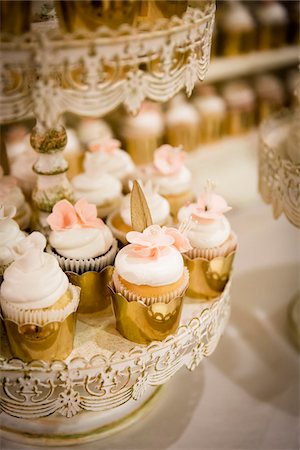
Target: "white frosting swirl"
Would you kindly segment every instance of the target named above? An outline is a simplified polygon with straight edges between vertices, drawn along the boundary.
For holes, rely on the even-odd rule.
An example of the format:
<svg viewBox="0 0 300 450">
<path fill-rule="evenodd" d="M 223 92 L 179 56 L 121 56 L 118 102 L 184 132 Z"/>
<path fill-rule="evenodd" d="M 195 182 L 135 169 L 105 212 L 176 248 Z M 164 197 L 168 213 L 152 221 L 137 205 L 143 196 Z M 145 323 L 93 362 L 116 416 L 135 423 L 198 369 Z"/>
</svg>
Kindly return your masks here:
<svg viewBox="0 0 300 450">
<path fill-rule="evenodd" d="M 219 113 L 220 114 L 225 115 L 226 109 L 226 105 L 224 100 L 220 97 L 216 95 L 210 95 L 208 96 L 200 97 L 196 99 L 195 100 L 194 102 L 196 107 L 201 114 Z"/>
<path fill-rule="evenodd" d="M 3 266 L 10 264 L 14 260 L 12 249 L 13 246 L 17 244 L 23 239 L 25 238 L 25 234 L 21 231 L 17 223 L 13 219 L 9 218 L 0 219 L 0 265 Z"/>
<path fill-rule="evenodd" d="M 167 200 L 155 192 L 151 192 L 144 190 L 144 194 L 150 211 L 153 224 L 164 225 L 169 217 L 170 211 L 170 206 Z M 131 226 L 131 211 L 130 202 L 131 194 L 127 194 L 122 200 L 120 208 L 120 215 L 123 221 L 129 226 Z"/>
<path fill-rule="evenodd" d="M 156 172 L 152 174 L 151 179 L 154 185 L 158 186 L 159 192 L 162 195 L 175 195 L 183 193 L 189 191 L 191 188 L 192 179 L 190 171 L 184 166 L 180 170 L 179 172 L 172 175 L 162 175 Z"/>
<path fill-rule="evenodd" d="M 111 130 L 109 126 L 104 120 L 90 118 L 86 118 L 81 120 L 77 130 L 80 141 L 85 145 L 96 139 L 100 139 L 113 136 Z"/>
<path fill-rule="evenodd" d="M 108 154 L 100 151 L 87 154 L 91 160 L 95 162 L 104 172 L 109 174 L 121 180 L 134 172 L 135 168 L 134 164 L 129 154 L 123 150 L 117 148 L 113 154 Z M 84 166 L 86 170 L 86 165 L 84 161 Z"/>
<path fill-rule="evenodd" d="M 184 266 L 182 255 L 173 247 L 168 247 L 163 250 L 157 259 L 153 259 L 137 257 L 130 254 L 130 250 L 134 244 L 129 244 L 120 250 L 116 257 L 115 266 L 117 273 L 125 280 L 136 285 L 159 286 L 163 286 L 174 283 L 180 279 L 183 274 Z"/>
<path fill-rule="evenodd" d="M 222 16 L 222 20 L 220 22 L 220 26 L 225 30 L 229 30 L 241 29 L 250 30 L 254 28 L 254 20 L 248 10 L 241 2 L 237 1 L 232 1 L 234 2 L 229 3 L 227 9 Z"/>
<path fill-rule="evenodd" d="M 170 108 L 166 115 L 166 121 L 168 126 L 176 126 L 177 123 L 198 124 L 199 122 L 199 117 L 197 111 L 192 104 L 185 102 L 181 102 L 183 103 L 176 104 Z"/>
<path fill-rule="evenodd" d="M 46 242 L 45 238 L 39 233 L 33 233 L 19 243 L 25 250 L 23 254 L 19 255 L 15 254 L 15 261 L 8 267 L 4 273 L 4 280 L 1 286 L 1 295 L 5 300 L 25 309 L 34 309 L 45 308 L 53 305 L 67 291 L 69 284 L 67 277 L 59 266 L 55 257 L 42 251 L 41 246 L 43 247 Z M 34 239 L 40 239 L 40 247 L 33 247 L 30 243 Z M 26 252 L 26 245 L 29 246 Z"/>
<path fill-rule="evenodd" d="M 188 232 L 187 236 L 192 247 L 195 248 L 213 248 L 223 244 L 229 237 L 231 232 L 231 228 L 229 222 L 223 214 L 220 218 L 213 220 L 207 221 L 203 221 L 199 223 L 192 219 L 191 223 L 191 227 Z M 194 204 L 190 204 L 189 206 L 181 208 L 178 213 L 178 220 L 180 223 L 189 218 L 193 212 Z"/>
<path fill-rule="evenodd" d="M 288 15 L 287 11 L 284 7 L 280 2 L 271 2 L 267 3 L 264 3 L 258 6 L 255 11 L 258 20 L 263 24 L 269 25 L 276 24 L 285 24 L 288 20 Z"/>
<path fill-rule="evenodd" d="M 163 134 L 164 125 L 162 116 L 159 112 L 155 111 L 142 111 L 134 117 L 127 117 L 124 121 L 122 128 L 122 134 L 127 137 L 140 136 L 144 134 L 147 136 L 152 135 L 157 135 L 159 136 Z"/>
<path fill-rule="evenodd" d="M 113 242 L 113 237 L 110 229 L 105 225 L 101 228 L 75 228 L 56 231 L 52 231 L 49 236 L 49 241 L 52 247 L 56 250 L 58 254 L 67 258 L 80 259 L 97 257 L 107 253 Z"/>
<path fill-rule="evenodd" d="M 7 181 L 10 177 L 3 176 L 2 178 L 0 173 L 0 203 L 5 206 L 14 206 L 16 209 L 16 214 L 15 219 L 22 229 L 24 229 L 28 227 L 30 219 L 30 209 L 28 204 L 25 200 L 24 194 L 18 186 L 14 185 L 7 185 L 6 179 Z"/>
<path fill-rule="evenodd" d="M 86 172 L 76 176 L 72 179 L 72 183 L 74 190 L 75 201 L 80 199 L 84 197 L 88 202 L 93 203 L 97 205 L 101 205 L 106 203 L 117 198 L 121 195 L 122 189 L 121 182 L 117 179 L 108 174 L 103 173 L 97 174 L 93 176 L 89 173 Z"/>
</svg>

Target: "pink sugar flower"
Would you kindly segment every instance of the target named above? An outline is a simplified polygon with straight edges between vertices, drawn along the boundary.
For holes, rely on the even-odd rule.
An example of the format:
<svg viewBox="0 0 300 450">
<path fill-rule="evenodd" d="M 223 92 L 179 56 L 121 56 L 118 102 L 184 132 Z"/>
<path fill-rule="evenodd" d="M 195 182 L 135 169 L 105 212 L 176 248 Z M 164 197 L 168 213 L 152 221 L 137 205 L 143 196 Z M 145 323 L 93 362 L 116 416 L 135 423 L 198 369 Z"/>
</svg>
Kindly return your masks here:
<svg viewBox="0 0 300 450">
<path fill-rule="evenodd" d="M 48 216 L 47 221 L 50 226 L 52 230 L 56 231 L 61 230 L 74 228 L 74 226 L 78 224 L 78 217 L 74 208 L 72 204 L 68 201 L 64 199 L 55 204 L 53 208 L 53 212 Z"/>
<path fill-rule="evenodd" d="M 174 241 L 173 246 L 181 253 L 187 252 L 188 251 L 192 249 L 192 248 L 187 237 L 177 229 L 172 227 L 163 227 L 163 231 L 164 231 L 166 235 L 173 237 Z"/>
<path fill-rule="evenodd" d="M 101 228 L 104 226 L 104 222 L 99 218 L 97 218 L 97 210 L 96 205 L 92 204 L 89 204 L 86 199 L 81 199 L 76 202 L 74 208 L 80 221 L 81 226 L 85 228 Z"/>
<path fill-rule="evenodd" d="M 222 196 L 216 194 L 212 191 L 214 187 L 211 182 L 208 181 L 207 186 L 204 192 L 199 196 L 197 201 L 194 205 L 192 216 L 193 220 L 214 220 L 219 218 L 225 213 L 231 210 L 226 201 Z"/>
<path fill-rule="evenodd" d="M 184 164 L 185 156 L 185 152 L 179 147 L 173 147 L 167 144 L 165 144 L 158 148 L 154 153 L 154 160 L 153 164 L 157 171 L 164 175 L 172 175 L 178 173 Z"/>
<path fill-rule="evenodd" d="M 104 153 L 108 155 L 113 155 L 116 153 L 117 149 L 119 149 L 121 144 L 118 140 L 111 138 L 107 137 L 109 138 L 105 138 L 95 141 L 93 141 L 89 146 L 89 150 L 93 153 L 100 152 Z"/>
</svg>

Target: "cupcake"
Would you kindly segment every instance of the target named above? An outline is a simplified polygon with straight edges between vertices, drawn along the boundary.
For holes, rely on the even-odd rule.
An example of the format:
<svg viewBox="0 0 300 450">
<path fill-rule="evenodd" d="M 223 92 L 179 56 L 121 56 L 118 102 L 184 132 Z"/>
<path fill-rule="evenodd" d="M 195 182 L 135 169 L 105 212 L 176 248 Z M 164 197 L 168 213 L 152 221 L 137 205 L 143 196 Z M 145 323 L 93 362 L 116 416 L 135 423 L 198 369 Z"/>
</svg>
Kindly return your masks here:
<svg viewBox="0 0 300 450">
<path fill-rule="evenodd" d="M 261 122 L 271 115 L 273 113 L 279 110 L 284 106 L 285 96 L 284 88 L 282 83 L 279 78 L 273 75 L 269 74 L 263 74 L 255 78 L 254 83 L 257 101 L 257 105 L 258 121 Z"/>
<path fill-rule="evenodd" d="M 245 5 L 239 1 L 232 1 L 225 3 L 219 16 L 218 25 L 220 49 L 220 54 L 224 56 L 231 56 L 251 52 L 255 47 L 255 25 L 253 17 Z"/>
<path fill-rule="evenodd" d="M 25 233 L 21 231 L 18 224 L 13 219 L 14 215 L 15 217 L 16 210 L 14 206 L 5 206 L 0 204 L 0 279 L 3 274 L 4 270 L 10 265 L 14 258 L 12 247 L 17 244 L 25 238 Z"/>
<path fill-rule="evenodd" d="M 63 151 L 63 156 L 68 163 L 68 170 L 67 174 L 70 181 L 73 177 L 82 172 L 82 168 L 84 153 L 82 149 L 78 138 L 74 130 L 70 128 L 66 128 L 67 138 L 67 142 L 66 146 Z"/>
<path fill-rule="evenodd" d="M 87 148 L 88 144 L 93 141 L 97 139 L 101 139 L 108 138 L 112 137 L 112 131 L 110 127 L 104 120 L 95 118 L 82 118 L 77 128 L 78 137 L 84 149 Z"/>
<path fill-rule="evenodd" d="M 37 174 L 33 170 L 33 166 L 37 160 L 37 155 L 32 149 L 28 149 L 28 150 L 19 155 L 10 165 L 10 173 L 17 181 L 18 185 L 22 190 L 26 198 L 29 202 L 31 201 L 32 193 L 37 183 Z"/>
<path fill-rule="evenodd" d="M 249 84 L 243 81 L 232 81 L 225 84 L 222 91 L 223 97 L 226 103 L 227 107 L 226 130 L 229 135 L 238 135 L 246 132 L 253 128 L 255 121 L 255 95 L 253 90 L 249 85 Z"/>
<path fill-rule="evenodd" d="M 84 199 L 80 199 L 74 206 L 66 200 L 61 200 L 54 206 L 53 211 L 49 216 L 47 221 L 52 231 L 49 233 L 47 251 L 55 257 L 63 271 L 67 273 L 71 282 L 81 287 L 81 291 L 79 308 L 79 312 L 92 312 L 99 311 L 106 308 L 109 304 L 109 300 L 106 289 L 107 279 L 109 275 L 109 270 L 105 270 L 113 263 L 117 250 L 117 243 L 110 230 L 99 217 L 97 219 L 97 211 L 95 205 L 89 203 Z"/>
<path fill-rule="evenodd" d="M 234 254 L 237 246 L 237 240 L 236 236 L 232 231 L 229 222 L 224 214 L 231 209 L 223 198 L 213 192 L 213 187 L 212 183 L 208 182 L 205 190 L 199 197 L 196 203 L 192 203 L 180 209 L 178 216 L 178 223 L 183 224 L 189 222 L 189 228 L 187 236 L 192 247 L 189 251 L 184 254 L 185 262 L 190 272 L 190 283 L 187 294 L 193 297 L 204 298 L 213 298 L 218 296 L 223 290 L 229 278 Z"/>
<path fill-rule="evenodd" d="M 0 291 L 0 301 L 2 313 L 11 349 L 13 355 L 25 361 L 29 361 L 37 359 L 46 360 L 53 360 L 64 359 L 72 352 L 75 327 L 75 313 L 77 309 L 79 300 L 79 288 L 70 284 L 67 277 L 60 268 L 56 259 L 43 251 L 46 244 L 46 238 L 40 233 L 34 232 L 13 247 L 14 260 L 4 272 L 4 278 Z"/>
<path fill-rule="evenodd" d="M 288 22 L 288 14 L 286 9 L 280 2 L 271 0 L 273 1 L 261 2 L 256 6 L 254 10 L 258 24 L 258 48 L 262 50 L 266 49 L 275 48 L 282 46 L 286 43 L 287 28 Z"/>
<path fill-rule="evenodd" d="M 28 228 L 30 221 L 31 212 L 28 204 L 25 200 L 23 193 L 17 185 L 17 181 L 14 177 L 8 176 L 4 176 L 2 169 L 0 165 L 0 203 L 5 206 L 14 206 L 16 209 L 16 214 L 14 219 L 18 224 L 22 230 Z"/>
<path fill-rule="evenodd" d="M 199 114 L 193 105 L 185 100 L 184 95 L 178 95 L 171 101 L 165 117 L 167 142 L 174 147 L 182 145 L 185 150 L 190 151 L 195 149 L 199 145 L 200 137 L 200 130 L 201 126 Z"/>
<path fill-rule="evenodd" d="M 29 136 L 27 128 L 22 125 L 18 125 L 16 126 L 10 127 L 5 136 L 5 141 L 7 156 L 10 164 L 23 153 L 27 151 L 30 147 Z"/>
<path fill-rule="evenodd" d="M 164 123 L 162 113 L 159 105 L 151 102 L 144 102 L 139 112 L 135 117 L 127 116 L 123 119 L 121 126 L 121 136 L 125 143 L 127 150 L 135 163 L 139 165 L 149 163 L 152 161 L 154 151 L 162 142 L 164 131 Z"/>
<path fill-rule="evenodd" d="M 150 180 L 143 185 L 141 181 L 138 181 L 144 194 L 149 208 L 152 221 L 153 224 L 164 225 L 169 225 L 172 221 L 170 214 L 170 206 L 167 200 L 158 193 L 156 188 L 155 188 Z M 128 232 L 133 231 L 131 216 L 131 194 L 129 193 L 122 199 L 119 211 L 111 214 L 108 218 L 107 223 L 116 238 L 123 244 L 127 244 L 126 235 Z"/>
<path fill-rule="evenodd" d="M 190 172 L 184 164 L 186 154 L 181 147 L 172 147 L 169 145 L 163 145 L 156 150 L 154 154 L 154 158 L 152 166 L 147 166 L 141 169 L 141 175 L 143 179 L 151 179 L 154 185 L 157 186 L 159 194 L 168 200 L 172 216 L 176 219 L 178 210 L 186 203 L 195 198 L 191 188 L 192 184 L 192 178 Z"/>
<path fill-rule="evenodd" d="M 78 200 L 84 197 L 88 202 L 96 205 L 97 209 L 98 217 L 105 218 L 115 209 L 119 206 L 122 196 L 122 184 L 118 179 L 104 172 L 102 165 L 101 157 L 95 159 L 93 153 L 86 153 L 84 163 L 84 172 L 76 176 L 72 179 L 72 185 L 73 187 L 75 200 Z"/>
<path fill-rule="evenodd" d="M 222 97 L 218 95 L 214 87 L 207 85 L 197 89 L 198 96 L 194 99 L 194 104 L 201 118 L 201 143 L 205 143 L 217 140 L 221 138 L 224 131 L 224 128 L 226 116 L 226 104 Z"/>
<path fill-rule="evenodd" d="M 96 140 L 90 143 L 88 147 L 92 157 L 90 157 L 91 161 L 94 160 L 96 165 L 101 166 L 103 171 L 122 181 L 123 190 L 128 192 L 128 181 L 133 175 L 135 170 L 135 166 L 129 154 L 120 148 L 121 143 L 118 140 L 110 138 L 106 138 L 101 140 Z"/>
</svg>

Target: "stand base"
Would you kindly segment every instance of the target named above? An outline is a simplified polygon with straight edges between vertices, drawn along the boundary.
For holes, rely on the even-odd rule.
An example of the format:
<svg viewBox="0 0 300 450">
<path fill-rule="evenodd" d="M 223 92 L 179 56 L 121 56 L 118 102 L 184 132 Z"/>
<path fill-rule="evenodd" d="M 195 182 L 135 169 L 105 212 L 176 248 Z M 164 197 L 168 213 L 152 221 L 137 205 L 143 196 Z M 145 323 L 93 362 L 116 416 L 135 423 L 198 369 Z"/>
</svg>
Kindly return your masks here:
<svg viewBox="0 0 300 450">
<path fill-rule="evenodd" d="M 66 446 L 94 441 L 120 431 L 133 423 L 149 412 L 154 405 L 157 398 L 157 394 L 161 391 L 162 386 L 157 387 L 150 387 L 138 401 L 131 400 L 115 409 L 102 412 L 84 412 L 68 419 L 61 416 L 53 416 L 32 420 L 15 418 L 4 413 L 1 414 L 0 425 L 1 435 L 5 439 L 24 444 L 47 446 Z"/>
<path fill-rule="evenodd" d="M 299 350 L 300 348 L 300 293 L 298 293 L 295 299 L 293 299 L 289 306 L 288 313 L 288 322 L 290 331 L 294 342 L 298 348 Z"/>
</svg>

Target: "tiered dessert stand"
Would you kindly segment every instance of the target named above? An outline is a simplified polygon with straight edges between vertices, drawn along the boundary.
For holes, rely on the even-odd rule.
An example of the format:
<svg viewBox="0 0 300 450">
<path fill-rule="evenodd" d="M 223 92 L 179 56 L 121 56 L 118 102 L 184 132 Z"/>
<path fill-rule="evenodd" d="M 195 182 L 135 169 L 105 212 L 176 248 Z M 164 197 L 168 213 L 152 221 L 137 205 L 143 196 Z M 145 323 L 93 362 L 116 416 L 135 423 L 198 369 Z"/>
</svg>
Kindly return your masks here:
<svg viewBox="0 0 300 450">
<path fill-rule="evenodd" d="M 299 140 L 299 119 L 299 106 L 297 112 L 283 111 L 272 117 L 262 124 L 260 131 L 259 164 L 259 190 L 262 197 L 265 202 L 272 205 L 274 218 L 278 219 L 283 212 L 293 226 L 300 228 L 300 159 L 298 154 L 297 160 L 292 160 L 287 153 L 287 148 L 292 138 L 295 151 L 300 153 Z M 289 325 L 295 343 L 300 349 L 300 296 L 299 292 L 295 299 L 291 302 L 288 313 Z"/>
<path fill-rule="evenodd" d="M 98 117 L 111 111 L 123 103 L 130 112 L 136 113 L 145 98 L 165 102 L 183 88 L 190 94 L 196 81 L 204 78 L 208 66 L 215 9 L 214 1 L 201 2 L 201 9 L 189 8 L 183 16 L 157 20 L 155 24 L 135 26 L 124 25 L 113 31 L 103 27 L 93 33 L 85 32 L 66 34 L 51 26 L 33 27 L 31 31 L 17 37 L 2 35 L 1 50 L 2 79 L 0 119 L 3 124 L 34 116 L 37 126 L 32 130 L 31 143 L 40 156 L 33 168 L 38 174 L 38 183 L 33 195 L 37 227 L 43 230 L 45 217 L 60 198 L 72 198 L 72 191 L 66 176 L 67 164 L 61 155 L 66 143 L 66 131 L 60 123 L 60 116 L 65 112 Z M 154 342 L 148 345 L 137 345 L 123 338 L 116 330 L 111 308 L 102 313 L 78 317 L 74 351 L 67 360 L 54 362 L 34 361 L 27 363 L 12 357 L 3 330 L 0 362 L 1 370 L 1 412 L 0 419 L 3 436 L 24 442 L 38 442 L 53 445 L 92 440 L 131 423 L 151 400 L 160 387 L 184 365 L 192 371 L 203 358 L 210 355 L 215 348 L 227 322 L 230 310 L 229 281 L 224 291 L 216 300 L 203 302 L 186 298 L 180 327 L 177 332 L 161 342 Z"/>
</svg>

